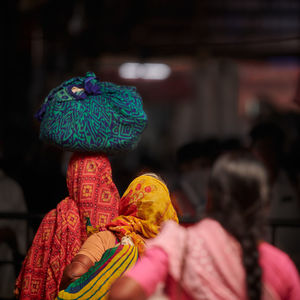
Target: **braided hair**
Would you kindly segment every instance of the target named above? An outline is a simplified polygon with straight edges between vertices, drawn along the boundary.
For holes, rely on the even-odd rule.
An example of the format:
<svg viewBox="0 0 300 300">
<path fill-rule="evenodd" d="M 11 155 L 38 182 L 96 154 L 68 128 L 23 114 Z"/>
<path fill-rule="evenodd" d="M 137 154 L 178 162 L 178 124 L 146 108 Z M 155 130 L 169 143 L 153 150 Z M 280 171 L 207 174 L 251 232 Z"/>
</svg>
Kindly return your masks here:
<svg viewBox="0 0 300 300">
<path fill-rule="evenodd" d="M 249 300 L 254 300 L 261 299 L 262 285 L 262 272 L 259 265 L 258 240 L 263 236 L 265 209 L 267 205 L 269 192 L 267 175 L 264 168 L 250 153 L 240 152 L 233 152 L 225 154 L 218 159 L 213 167 L 208 187 L 212 203 L 212 207 L 208 213 L 210 217 L 215 219 L 231 234 L 240 242 L 243 254 L 242 258 L 244 267 L 246 272 L 246 283 Z"/>
</svg>

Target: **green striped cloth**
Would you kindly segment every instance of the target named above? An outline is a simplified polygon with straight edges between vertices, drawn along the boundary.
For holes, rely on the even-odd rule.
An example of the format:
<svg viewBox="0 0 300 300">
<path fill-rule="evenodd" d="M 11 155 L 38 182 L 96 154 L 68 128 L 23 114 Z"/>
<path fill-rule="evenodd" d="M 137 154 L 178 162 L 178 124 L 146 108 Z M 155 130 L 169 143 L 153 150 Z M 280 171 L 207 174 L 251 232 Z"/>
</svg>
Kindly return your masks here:
<svg viewBox="0 0 300 300">
<path fill-rule="evenodd" d="M 107 295 L 111 284 L 127 270 L 135 264 L 138 258 L 138 252 L 137 247 L 128 245 L 120 245 L 116 247 L 108 249 L 103 255 L 100 261 L 95 264 L 88 272 L 72 283 L 64 290 L 60 291 L 56 299 L 58 300 L 75 299 L 107 299 Z"/>
</svg>

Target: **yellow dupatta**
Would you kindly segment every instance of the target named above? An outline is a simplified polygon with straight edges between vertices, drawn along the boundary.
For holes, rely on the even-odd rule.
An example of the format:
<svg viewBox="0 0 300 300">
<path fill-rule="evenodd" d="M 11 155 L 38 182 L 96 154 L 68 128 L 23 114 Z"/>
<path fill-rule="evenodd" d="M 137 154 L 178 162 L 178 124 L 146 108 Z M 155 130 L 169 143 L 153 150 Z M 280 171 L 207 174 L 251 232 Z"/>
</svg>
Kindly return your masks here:
<svg viewBox="0 0 300 300">
<path fill-rule="evenodd" d="M 159 233 L 162 223 L 167 220 L 172 220 L 178 223 L 177 215 L 170 198 L 169 192 L 165 184 L 158 179 L 150 175 L 141 175 L 132 181 L 125 192 L 120 201 L 120 205 L 119 216 L 113 219 L 112 222 L 107 225 L 106 228 L 115 233 L 120 240 L 123 236 L 127 236 L 131 237 L 134 243 L 138 248 L 140 254 L 143 253 L 145 246 L 145 239 L 154 238 Z"/>
</svg>

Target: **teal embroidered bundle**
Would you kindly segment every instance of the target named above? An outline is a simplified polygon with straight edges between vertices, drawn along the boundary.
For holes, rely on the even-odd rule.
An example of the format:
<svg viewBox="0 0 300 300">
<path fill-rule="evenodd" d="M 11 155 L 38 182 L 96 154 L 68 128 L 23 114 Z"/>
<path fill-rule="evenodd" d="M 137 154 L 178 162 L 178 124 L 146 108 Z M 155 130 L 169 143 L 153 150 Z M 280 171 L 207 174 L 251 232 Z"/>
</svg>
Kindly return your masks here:
<svg viewBox="0 0 300 300">
<path fill-rule="evenodd" d="M 134 87 L 128 86 L 119 86 L 113 83 L 107 82 L 100 82 L 93 72 L 87 72 L 85 77 L 79 77 L 71 78 L 52 90 L 46 98 L 36 116 L 41 121 L 40 128 L 40 138 L 41 140 L 55 145 L 66 150 L 84 152 L 101 152 L 109 154 L 131 150 L 135 148 L 139 141 L 140 137 L 147 125 L 147 116 L 143 109 L 142 99 Z"/>
</svg>

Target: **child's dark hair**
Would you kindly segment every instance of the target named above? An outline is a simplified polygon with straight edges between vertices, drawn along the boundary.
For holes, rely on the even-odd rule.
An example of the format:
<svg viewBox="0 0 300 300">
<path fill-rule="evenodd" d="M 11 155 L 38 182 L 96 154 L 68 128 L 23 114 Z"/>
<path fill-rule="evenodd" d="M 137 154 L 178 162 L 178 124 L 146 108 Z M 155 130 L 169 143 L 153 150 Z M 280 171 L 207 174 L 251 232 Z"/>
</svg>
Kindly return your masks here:
<svg viewBox="0 0 300 300">
<path fill-rule="evenodd" d="M 261 282 L 262 273 L 259 265 L 258 242 L 262 236 L 265 223 L 264 216 L 269 197 L 269 188 L 267 174 L 263 166 L 249 152 L 232 152 L 221 156 L 216 162 L 212 170 L 209 185 L 209 191 L 212 203 L 212 208 L 209 215 L 221 223 L 223 227 L 239 241 L 241 245 L 243 253 L 243 262 L 246 273 L 246 283 L 249 300 L 256 300 L 261 298 L 262 285 Z"/>
</svg>

